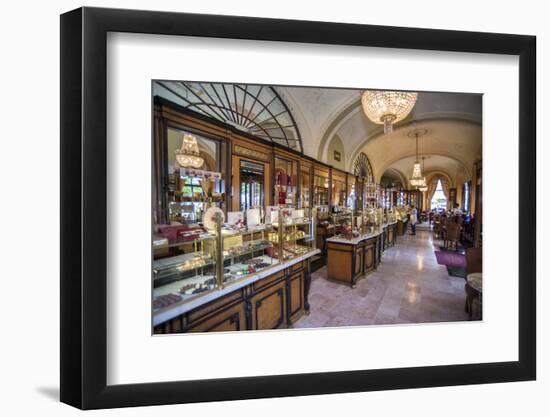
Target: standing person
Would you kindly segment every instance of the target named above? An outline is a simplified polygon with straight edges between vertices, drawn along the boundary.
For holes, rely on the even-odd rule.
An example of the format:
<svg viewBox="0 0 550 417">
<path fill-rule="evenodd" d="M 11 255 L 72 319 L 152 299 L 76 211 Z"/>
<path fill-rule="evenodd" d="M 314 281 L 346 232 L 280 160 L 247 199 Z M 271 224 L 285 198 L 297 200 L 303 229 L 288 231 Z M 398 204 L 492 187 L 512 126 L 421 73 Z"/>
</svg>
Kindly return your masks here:
<svg viewBox="0 0 550 417">
<path fill-rule="evenodd" d="M 416 225 L 418 221 L 417 212 L 417 210 L 414 205 L 411 205 L 410 216 L 411 228 L 412 232 L 411 235 L 416 235 Z"/>
<path fill-rule="evenodd" d="M 462 214 L 462 212 L 460 208 L 459 204 L 455 204 L 455 206 L 453 210 L 453 215 L 456 216 L 461 216 Z"/>
</svg>

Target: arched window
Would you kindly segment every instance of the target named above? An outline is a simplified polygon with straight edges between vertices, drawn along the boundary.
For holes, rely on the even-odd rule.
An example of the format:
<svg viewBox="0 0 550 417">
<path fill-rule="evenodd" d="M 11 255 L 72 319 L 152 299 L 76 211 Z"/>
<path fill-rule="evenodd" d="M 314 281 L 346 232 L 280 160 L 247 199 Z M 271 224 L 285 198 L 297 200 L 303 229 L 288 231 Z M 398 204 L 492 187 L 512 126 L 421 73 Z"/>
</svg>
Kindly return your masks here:
<svg viewBox="0 0 550 417">
<path fill-rule="evenodd" d="M 363 184 L 362 198 L 361 199 L 364 206 L 375 208 L 378 204 L 377 187 L 375 183 L 371 164 L 366 154 L 361 152 L 355 161 L 354 168 L 354 175 L 356 175 Z"/>
<path fill-rule="evenodd" d="M 373 173 L 371 164 L 366 154 L 361 152 L 355 161 L 354 168 L 354 175 L 358 176 L 361 179 L 366 183 L 374 183 Z"/>
<path fill-rule="evenodd" d="M 303 148 L 300 133 L 290 110 L 273 87 L 257 85 L 192 82 L 176 81 L 156 81 L 154 85 L 154 94 L 159 95 L 184 107 L 225 123 L 262 139 L 282 145 L 298 151 L 303 152 Z"/>
</svg>

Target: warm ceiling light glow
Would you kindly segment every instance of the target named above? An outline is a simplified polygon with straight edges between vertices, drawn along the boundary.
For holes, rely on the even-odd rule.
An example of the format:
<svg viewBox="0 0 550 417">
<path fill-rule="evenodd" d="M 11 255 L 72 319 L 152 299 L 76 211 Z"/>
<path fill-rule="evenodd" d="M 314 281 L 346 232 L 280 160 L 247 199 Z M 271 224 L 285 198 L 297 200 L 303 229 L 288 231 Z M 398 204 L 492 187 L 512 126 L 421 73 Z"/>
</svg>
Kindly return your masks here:
<svg viewBox="0 0 550 417">
<path fill-rule="evenodd" d="M 417 161 L 414 162 L 412 176 L 410 180 L 411 185 L 415 187 L 419 187 L 423 186 L 425 182 L 425 178 L 422 176 L 422 172 L 420 163 Z"/>
<path fill-rule="evenodd" d="M 204 158 L 201 158 L 196 137 L 192 135 L 188 134 L 184 134 L 181 147 L 180 149 L 176 150 L 176 158 L 179 165 L 184 168 L 194 168 L 199 169 L 204 163 Z"/>
<path fill-rule="evenodd" d="M 387 91 L 367 90 L 362 93 L 361 101 L 363 109 L 367 117 L 374 123 L 384 125 L 384 133 L 391 133 L 393 130 L 393 124 L 405 119 L 415 105 L 419 93 L 402 92 L 396 91 Z"/>
<path fill-rule="evenodd" d="M 415 132 L 416 148 L 416 159 L 413 166 L 413 170 L 412 175 L 409 181 L 412 186 L 419 187 L 424 186 L 426 183 L 425 179 L 422 175 L 422 170 L 420 162 L 418 160 L 418 132 Z"/>
</svg>

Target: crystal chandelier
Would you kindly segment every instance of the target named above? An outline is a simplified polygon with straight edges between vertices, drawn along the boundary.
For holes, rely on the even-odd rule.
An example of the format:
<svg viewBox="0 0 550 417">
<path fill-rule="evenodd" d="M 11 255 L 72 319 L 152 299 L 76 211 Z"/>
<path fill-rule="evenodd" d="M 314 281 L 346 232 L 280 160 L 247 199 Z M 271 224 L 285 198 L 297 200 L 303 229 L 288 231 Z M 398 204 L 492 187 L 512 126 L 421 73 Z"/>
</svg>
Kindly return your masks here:
<svg viewBox="0 0 550 417">
<path fill-rule="evenodd" d="M 424 176 L 423 178 L 423 182 L 418 188 L 418 190 L 422 192 L 426 192 L 428 189 L 426 182 L 426 178 Z M 425 172 L 424 164 L 424 160 L 425 158 L 423 155 L 422 160 L 422 172 Z"/>
<path fill-rule="evenodd" d="M 418 187 L 425 185 L 425 179 L 422 175 L 422 171 L 420 162 L 418 160 L 418 131 L 413 134 L 415 135 L 416 145 L 416 159 L 414 163 L 413 168 L 412 176 L 410 179 L 411 186 Z"/>
<path fill-rule="evenodd" d="M 200 154 L 196 137 L 190 134 L 184 134 L 182 144 L 180 149 L 176 150 L 176 158 L 179 165 L 184 168 L 194 168 L 199 169 L 204 163 L 204 158 L 200 156 Z"/>
<path fill-rule="evenodd" d="M 391 133 L 393 130 L 393 124 L 405 119 L 414 106 L 418 97 L 418 93 L 403 92 L 395 91 L 385 91 L 367 90 L 362 93 L 361 101 L 364 112 L 369 119 L 374 123 L 384 125 L 384 133 Z"/>
</svg>

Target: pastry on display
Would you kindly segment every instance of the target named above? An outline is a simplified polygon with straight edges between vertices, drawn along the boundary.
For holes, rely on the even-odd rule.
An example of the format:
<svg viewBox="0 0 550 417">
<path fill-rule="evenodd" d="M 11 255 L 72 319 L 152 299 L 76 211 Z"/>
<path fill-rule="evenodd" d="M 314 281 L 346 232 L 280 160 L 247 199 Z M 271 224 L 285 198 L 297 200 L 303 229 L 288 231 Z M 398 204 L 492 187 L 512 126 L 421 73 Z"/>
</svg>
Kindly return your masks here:
<svg viewBox="0 0 550 417">
<path fill-rule="evenodd" d="M 156 297 L 153 301 L 153 308 L 156 309 L 164 308 L 181 300 L 182 298 L 179 294 L 170 293 L 168 294 L 163 295 Z"/>
</svg>

